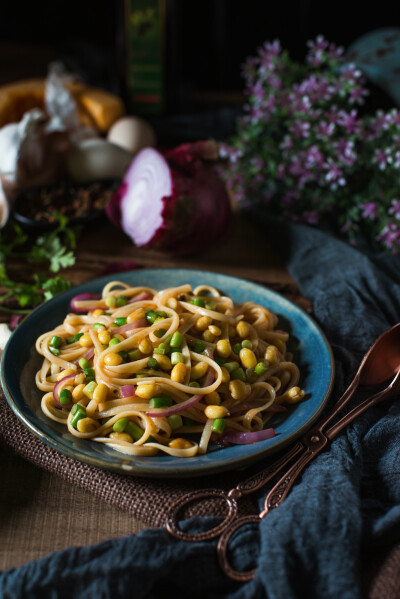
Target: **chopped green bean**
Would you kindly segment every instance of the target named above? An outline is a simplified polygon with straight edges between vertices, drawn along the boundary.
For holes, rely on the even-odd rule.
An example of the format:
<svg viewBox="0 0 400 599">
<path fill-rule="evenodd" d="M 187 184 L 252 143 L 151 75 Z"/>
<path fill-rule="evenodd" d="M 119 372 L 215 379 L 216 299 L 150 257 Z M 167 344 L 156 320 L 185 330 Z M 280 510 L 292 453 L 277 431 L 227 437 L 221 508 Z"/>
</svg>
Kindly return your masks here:
<svg viewBox="0 0 400 599">
<path fill-rule="evenodd" d="M 226 423 L 225 419 L 221 418 L 217 418 L 219 419 L 215 419 L 213 423 L 211 428 L 212 432 L 216 433 L 221 434 L 223 433 L 226 425 Z"/>
<path fill-rule="evenodd" d="M 127 318 L 125 317 L 118 317 L 115 319 L 115 323 L 118 327 L 123 326 L 126 324 L 127 324 Z"/>
<path fill-rule="evenodd" d="M 267 369 L 267 367 L 265 363 L 263 362 L 258 362 L 254 369 L 256 374 L 259 375 L 261 375 L 265 373 Z"/>
<path fill-rule="evenodd" d="M 127 417 L 123 417 L 125 418 L 121 418 L 116 421 L 113 426 L 113 431 L 116 432 L 121 433 L 125 431 L 126 427 L 129 422 L 129 418 Z"/>
<path fill-rule="evenodd" d="M 205 300 L 202 298 L 193 298 L 191 301 L 192 304 L 199 307 L 205 307 Z"/>
<path fill-rule="evenodd" d="M 128 301 L 127 297 L 123 295 L 121 295 L 117 297 L 116 302 L 116 306 L 118 307 L 122 307 L 126 305 Z"/>
<path fill-rule="evenodd" d="M 149 407 L 152 408 L 158 408 L 169 407 L 173 404 L 172 399 L 170 396 L 163 396 L 161 397 L 154 397 L 150 399 L 149 403 Z"/>
<path fill-rule="evenodd" d="M 64 406 L 67 406 L 71 404 L 72 400 L 72 394 L 70 390 L 68 389 L 62 389 L 59 395 L 59 403 Z"/>
<path fill-rule="evenodd" d="M 53 336 L 51 339 L 49 344 L 51 347 L 58 348 L 61 346 L 62 342 L 62 338 L 58 336 Z"/>
<path fill-rule="evenodd" d="M 158 370 L 158 363 L 156 359 L 154 358 L 149 358 L 149 360 L 147 362 L 147 368 L 155 370 Z"/>
<path fill-rule="evenodd" d="M 175 365 L 179 363 L 185 363 L 185 357 L 183 353 L 179 352 L 173 352 L 171 355 L 171 362 L 174 366 Z"/>
<path fill-rule="evenodd" d="M 182 417 L 178 414 L 174 414 L 167 417 L 167 420 L 170 425 L 172 430 L 175 430 L 183 426 L 183 422 Z"/>
<path fill-rule="evenodd" d="M 79 361 L 79 365 L 82 369 L 86 369 L 91 368 L 91 362 L 85 358 L 81 358 Z"/>
<path fill-rule="evenodd" d="M 129 421 L 125 428 L 125 432 L 129 434 L 134 440 L 134 441 L 138 441 L 142 436 L 144 432 L 140 427 L 131 421 L 129 419 Z"/>
<path fill-rule="evenodd" d="M 176 331 L 172 336 L 170 343 L 170 346 L 175 349 L 180 349 L 181 345 L 182 347 L 183 339 L 184 339 L 182 334 L 178 331 Z"/>
</svg>

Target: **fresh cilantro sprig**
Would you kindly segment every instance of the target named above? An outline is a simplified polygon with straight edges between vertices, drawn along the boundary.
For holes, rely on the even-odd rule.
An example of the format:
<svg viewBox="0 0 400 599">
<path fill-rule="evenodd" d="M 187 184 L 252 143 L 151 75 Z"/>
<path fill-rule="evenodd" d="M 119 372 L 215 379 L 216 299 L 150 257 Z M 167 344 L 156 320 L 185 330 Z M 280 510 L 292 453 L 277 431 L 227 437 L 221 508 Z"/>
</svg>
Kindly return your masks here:
<svg viewBox="0 0 400 599">
<path fill-rule="evenodd" d="M 62 269 L 73 266 L 75 262 L 74 252 L 78 230 L 69 226 L 67 218 L 59 213 L 57 227 L 51 231 L 38 236 L 32 240 L 23 230 L 18 223 L 12 222 L 0 234 L 0 286 L 4 291 L 0 296 L 0 311 L 23 315 L 28 314 L 34 307 L 71 287 L 71 282 L 61 275 L 51 276 L 45 273 L 34 274 L 29 281 L 15 281 L 9 276 L 6 261 L 10 260 L 28 262 L 32 264 L 39 264 L 48 263 L 48 272 L 57 273 Z"/>
</svg>

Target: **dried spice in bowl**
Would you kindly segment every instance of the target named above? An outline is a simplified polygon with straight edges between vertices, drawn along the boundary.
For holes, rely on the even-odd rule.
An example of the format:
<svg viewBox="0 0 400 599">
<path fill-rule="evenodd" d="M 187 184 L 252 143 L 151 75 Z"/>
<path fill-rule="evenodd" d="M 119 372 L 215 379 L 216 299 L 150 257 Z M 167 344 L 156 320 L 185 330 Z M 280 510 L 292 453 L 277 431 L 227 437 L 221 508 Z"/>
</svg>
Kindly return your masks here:
<svg viewBox="0 0 400 599">
<path fill-rule="evenodd" d="M 50 229 L 58 223 L 57 214 L 63 214 L 72 223 L 84 222 L 96 218 L 101 215 L 112 194 L 117 188 L 120 182 L 115 180 L 90 182 L 86 184 L 75 184 L 66 182 L 55 185 L 29 189 L 20 194 L 15 200 L 13 214 L 15 220 L 25 227 L 37 229 Z"/>
</svg>

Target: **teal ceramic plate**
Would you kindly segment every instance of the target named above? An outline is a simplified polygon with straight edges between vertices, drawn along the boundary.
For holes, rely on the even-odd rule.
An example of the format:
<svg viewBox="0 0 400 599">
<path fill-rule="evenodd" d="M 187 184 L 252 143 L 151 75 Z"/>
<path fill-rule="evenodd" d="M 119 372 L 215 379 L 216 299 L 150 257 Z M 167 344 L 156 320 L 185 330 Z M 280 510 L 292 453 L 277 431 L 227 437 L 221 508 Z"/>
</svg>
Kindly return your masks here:
<svg viewBox="0 0 400 599">
<path fill-rule="evenodd" d="M 331 349 L 324 335 L 312 319 L 298 307 L 278 294 L 248 281 L 216 273 L 182 269 L 150 269 L 122 273 L 97 279 L 65 292 L 37 308 L 19 326 L 10 339 L 3 353 L 1 367 L 1 380 L 8 402 L 17 416 L 29 430 L 50 446 L 72 458 L 103 468 L 127 474 L 154 477 L 192 477 L 239 468 L 250 464 L 282 448 L 303 434 L 319 416 L 327 402 L 332 388 L 334 365 Z M 164 455 L 149 457 L 128 457 L 102 444 L 76 438 L 66 432 L 65 427 L 46 418 L 40 408 L 41 393 L 35 388 L 34 377 L 41 364 L 41 356 L 37 355 L 34 348 L 36 339 L 39 335 L 61 323 L 67 313 L 70 300 L 76 294 L 86 292 L 99 292 L 110 280 L 121 280 L 133 286 L 148 286 L 158 289 L 189 283 L 194 286 L 201 284 L 212 285 L 230 296 L 236 304 L 250 300 L 267 307 L 279 316 L 278 327 L 289 331 L 293 342 L 294 359 L 302 372 L 301 385 L 306 391 L 308 399 L 291 407 L 288 413 L 278 413 L 268 426 L 274 426 L 276 433 L 275 438 L 249 445 L 238 445 L 212 451 L 207 454 L 185 459 Z"/>
</svg>

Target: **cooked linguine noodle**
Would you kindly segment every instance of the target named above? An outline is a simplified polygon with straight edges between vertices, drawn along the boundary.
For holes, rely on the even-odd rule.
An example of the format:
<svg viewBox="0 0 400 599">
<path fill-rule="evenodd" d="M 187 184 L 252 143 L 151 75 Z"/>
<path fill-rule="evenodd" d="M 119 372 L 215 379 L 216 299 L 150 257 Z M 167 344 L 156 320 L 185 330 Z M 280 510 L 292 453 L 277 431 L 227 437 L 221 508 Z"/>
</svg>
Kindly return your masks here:
<svg viewBox="0 0 400 599">
<path fill-rule="evenodd" d="M 102 443 L 125 454 L 139 456 L 151 456 L 160 451 L 178 457 L 189 457 L 206 453 L 212 440 L 218 444 L 251 443 L 273 436 L 274 430 L 265 426 L 273 414 L 286 409 L 283 405 L 299 402 L 304 396 L 304 391 L 298 387 L 299 370 L 286 348 L 289 336 L 287 332 L 276 329 L 278 318 L 266 308 L 249 301 L 238 305 L 211 286 L 203 285 L 193 289 L 189 284 L 157 291 L 146 287 L 132 287 L 114 280 L 105 286 L 101 295 L 82 294 L 71 301 L 71 310 L 61 325 L 37 338 L 36 349 L 43 357 L 43 363 L 36 376 L 36 386 L 44 393 L 41 404 L 43 412 L 54 421 L 64 424 L 72 435 Z"/>
</svg>

